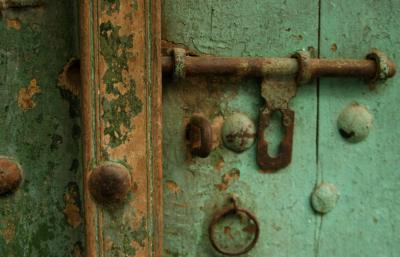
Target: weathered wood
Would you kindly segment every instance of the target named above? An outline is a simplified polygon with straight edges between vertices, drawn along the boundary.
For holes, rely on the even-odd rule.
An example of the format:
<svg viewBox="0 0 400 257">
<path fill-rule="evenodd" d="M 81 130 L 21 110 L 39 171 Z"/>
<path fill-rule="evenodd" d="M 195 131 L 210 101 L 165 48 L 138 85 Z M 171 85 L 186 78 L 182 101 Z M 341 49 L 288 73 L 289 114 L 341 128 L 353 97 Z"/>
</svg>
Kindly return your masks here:
<svg viewBox="0 0 400 257">
<path fill-rule="evenodd" d="M 398 256 L 400 251 L 400 219 L 399 212 L 400 176 L 399 170 L 400 134 L 399 98 L 400 92 L 400 77 L 398 75 L 384 83 L 373 89 L 360 80 L 320 79 L 319 112 L 319 172 L 316 180 L 335 184 L 340 196 L 337 206 L 328 214 L 319 218 L 318 225 L 321 229 L 316 232 L 316 256 L 332 257 L 337 256 Z M 321 1 L 321 57 L 332 58 L 363 58 L 374 46 L 386 52 L 398 64 L 400 53 L 400 41 L 398 11 L 400 7 L 400 1 L 352 1 L 350 5 L 348 1 Z M 354 102 L 367 106 L 374 119 L 373 125 L 366 139 L 358 143 L 349 143 L 341 137 L 337 127 L 337 119 L 342 110 Z"/>
<path fill-rule="evenodd" d="M 19 163 L 23 172 L 23 180 L 18 190 L 10 195 L 0 197 L 0 256 L 5 257 L 84 256 L 83 247 L 84 243 L 83 232 L 84 225 L 81 193 L 82 187 L 80 136 L 81 127 L 80 118 L 79 89 L 79 51 L 79 39 L 75 29 L 77 25 L 77 2 L 68 0 L 43 0 L 39 6 L 36 1 L 14 0 L 14 7 L 4 4 L 12 1 L 0 1 L 0 156 L 9 156 Z"/>
<path fill-rule="evenodd" d="M 209 76 L 202 76 L 188 79 L 179 83 L 166 79 L 163 86 L 164 164 L 164 256 L 216 256 L 208 238 L 208 226 L 215 211 L 220 210 L 227 200 L 230 193 L 238 193 L 241 207 L 251 210 L 258 217 L 261 227 L 259 240 L 255 248 L 247 255 L 252 256 L 313 256 L 314 244 L 313 238 L 316 230 L 315 216 L 309 205 L 309 193 L 314 186 L 316 170 L 316 83 L 301 88 L 290 106 L 296 113 L 293 160 L 289 167 L 275 174 L 264 174 L 260 172 L 256 162 L 255 145 L 239 155 L 225 148 L 220 141 L 220 130 L 223 120 L 235 112 L 246 113 L 257 125 L 259 110 L 263 103 L 260 98 L 260 81 L 254 79 L 242 80 L 236 78 L 226 79 Z M 163 5 L 163 39 L 166 45 L 172 46 L 176 44 L 185 47 L 194 54 L 207 54 L 230 57 L 234 56 L 253 57 L 257 56 L 280 57 L 289 56 L 296 50 L 318 45 L 318 5 L 316 1 L 275 1 L 237 0 L 229 1 L 221 0 L 205 1 L 183 0 L 164 0 Z M 216 149 L 205 159 L 189 156 L 185 141 L 185 126 L 194 113 L 202 113 L 211 123 L 214 128 L 215 144 Z M 227 233 L 220 233 L 218 237 L 232 248 L 243 245 L 246 238 L 235 235 L 234 227 L 228 223 L 226 228 L 217 227 Z M 278 122 L 275 118 L 267 136 L 276 150 L 280 138 Z M 239 229 L 238 234 L 247 234 Z"/>
<path fill-rule="evenodd" d="M 162 212 L 161 197 L 162 189 L 160 182 L 162 178 L 161 167 L 161 102 L 160 25 L 160 1 L 143 0 L 133 1 L 124 0 L 110 1 L 98 1 L 86 0 L 81 2 L 81 24 L 83 95 L 84 157 L 84 179 L 86 234 L 86 256 L 160 256 L 162 221 L 160 216 Z M 129 170 L 133 186 L 126 202 L 118 206 L 105 206 L 94 202 L 88 190 L 88 181 L 93 168 L 106 161 L 113 161 L 122 164 Z"/>
</svg>

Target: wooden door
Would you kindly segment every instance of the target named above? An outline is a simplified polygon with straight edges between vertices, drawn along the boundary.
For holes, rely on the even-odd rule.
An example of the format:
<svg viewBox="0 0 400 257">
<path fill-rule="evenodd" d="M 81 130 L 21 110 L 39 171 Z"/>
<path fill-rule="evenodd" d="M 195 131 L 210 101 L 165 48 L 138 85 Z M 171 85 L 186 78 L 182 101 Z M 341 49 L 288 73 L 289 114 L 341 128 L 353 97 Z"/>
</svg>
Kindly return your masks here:
<svg viewBox="0 0 400 257">
<path fill-rule="evenodd" d="M 259 222 L 260 234 L 257 244 L 246 256 L 396 256 L 399 251 L 399 230 L 397 197 L 399 193 L 398 153 L 399 149 L 398 131 L 399 119 L 397 113 L 398 77 L 373 87 L 361 79 L 341 78 L 321 78 L 298 88 L 297 94 L 289 105 L 296 112 L 292 160 L 289 166 L 273 174 L 263 173 L 256 161 L 256 142 L 240 153 L 233 151 L 228 142 L 224 142 L 225 126 L 232 127 L 232 121 L 258 125 L 260 108 L 264 103 L 261 97 L 260 79 L 210 76 L 204 75 L 178 81 L 168 78 L 163 78 L 164 224 L 164 256 L 220 256 L 210 242 L 209 228 L 215 214 L 229 204 L 230 195 L 236 195 L 240 206 L 254 213 Z M 396 30 L 399 24 L 395 17 L 400 6 L 398 1 L 290 1 L 217 1 L 177 1 L 164 0 L 162 11 L 162 38 L 165 47 L 182 47 L 192 56 L 258 57 L 288 57 L 299 49 L 311 49 L 317 58 L 343 58 L 364 59 L 371 48 L 376 47 L 386 52 L 395 60 L 398 55 L 399 34 Z M 218 244 L 228 252 L 239 252 L 249 244 L 256 231 L 240 215 L 220 222 L 216 229 Z M 196 114 L 210 122 L 214 137 L 213 149 L 207 158 L 190 155 L 185 136 L 187 125 Z M 282 134 L 279 119 L 275 119 L 265 134 L 273 146 L 272 153 L 277 151 Z M 319 200 L 327 205 L 321 206 Z"/>
</svg>

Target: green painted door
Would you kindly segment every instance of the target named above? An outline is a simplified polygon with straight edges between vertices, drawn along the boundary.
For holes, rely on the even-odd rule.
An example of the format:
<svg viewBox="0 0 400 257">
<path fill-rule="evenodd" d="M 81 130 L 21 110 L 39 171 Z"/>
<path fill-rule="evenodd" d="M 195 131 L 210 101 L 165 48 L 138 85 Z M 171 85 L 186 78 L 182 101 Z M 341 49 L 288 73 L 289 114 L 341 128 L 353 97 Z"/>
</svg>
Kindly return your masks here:
<svg viewBox="0 0 400 257">
<path fill-rule="evenodd" d="M 9 257 L 38 256 L 83 256 L 84 238 L 82 199 L 82 176 L 80 142 L 81 136 L 80 107 L 78 95 L 79 91 L 79 48 L 77 6 L 76 1 L 34 1 L 0 1 L 0 159 L 1 164 L 0 171 L 2 193 L 8 190 L 3 181 L 9 174 L 9 168 L 13 166 L 13 172 L 21 171 L 22 181 L 16 191 L 0 197 L 0 256 Z"/>
<path fill-rule="evenodd" d="M 321 78 L 299 88 L 297 94 L 290 104 L 295 113 L 295 122 L 292 160 L 289 166 L 274 173 L 263 173 L 256 163 L 256 142 L 245 150 L 248 138 L 234 152 L 226 132 L 243 122 L 248 126 L 257 128 L 259 112 L 264 103 L 260 90 L 260 80 L 255 78 L 219 77 L 206 75 L 189 77 L 179 81 L 169 78 L 163 79 L 163 101 L 164 247 L 163 256 L 220 256 L 210 242 L 210 225 L 215 214 L 227 206 L 232 195 L 236 197 L 238 206 L 251 212 L 259 219 L 259 241 L 246 256 L 360 256 L 398 256 L 400 249 L 399 197 L 400 193 L 399 153 L 400 121 L 398 112 L 399 78 L 394 78 L 373 88 L 359 78 Z M 378 47 L 396 61 L 400 53 L 399 21 L 396 17 L 400 6 L 400 1 L 317 1 L 295 0 L 278 1 L 270 0 L 212 0 L 204 1 L 180 0 L 164 0 L 162 11 L 162 31 L 163 47 L 184 47 L 191 56 L 209 55 L 231 57 L 288 57 L 297 50 L 311 48 L 317 58 L 340 58 L 363 59 L 372 48 Z M 214 234 L 217 246 L 227 252 L 239 252 L 252 242 L 256 233 L 256 224 L 242 212 L 223 217 L 215 226 Z M 209 123 L 213 135 L 212 150 L 207 158 L 196 157 L 188 151 L 187 124 L 197 116 Z M 265 133 L 271 145 L 271 154 L 277 154 L 282 132 L 279 117 L 274 117 Z"/>
</svg>

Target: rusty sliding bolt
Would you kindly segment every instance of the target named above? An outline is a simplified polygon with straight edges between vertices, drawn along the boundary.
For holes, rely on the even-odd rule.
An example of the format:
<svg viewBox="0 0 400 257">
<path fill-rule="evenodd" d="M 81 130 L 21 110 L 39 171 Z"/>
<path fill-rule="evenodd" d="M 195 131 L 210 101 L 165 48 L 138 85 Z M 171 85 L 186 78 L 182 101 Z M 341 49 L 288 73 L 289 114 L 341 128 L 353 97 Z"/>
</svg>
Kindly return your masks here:
<svg viewBox="0 0 400 257">
<path fill-rule="evenodd" d="M 295 56 L 288 58 L 240 57 L 223 57 L 203 56 L 197 57 L 191 56 L 179 57 L 180 62 L 176 62 L 174 56 L 162 56 L 162 70 L 164 75 L 169 75 L 174 73 L 183 74 L 187 76 L 200 75 L 246 76 L 260 77 L 271 76 L 302 76 L 306 74 L 308 79 L 298 79 L 299 84 L 308 84 L 314 77 L 329 76 L 337 77 L 344 76 L 348 76 L 363 77 L 369 79 L 383 79 L 393 77 L 396 71 L 396 65 L 390 60 L 379 50 L 373 49 L 366 59 L 356 60 L 358 59 L 302 59 Z M 179 71 L 184 70 L 184 72 Z"/>
<path fill-rule="evenodd" d="M 315 77 L 328 76 L 347 76 L 362 77 L 372 82 L 389 78 L 394 76 L 396 72 L 396 66 L 384 53 L 377 49 L 373 49 L 364 60 L 340 59 L 331 60 L 327 59 L 312 59 L 308 51 L 298 51 L 290 58 L 266 58 L 260 57 L 250 58 L 228 57 L 197 57 L 187 56 L 183 49 L 173 49 L 173 56 L 163 56 L 162 65 L 164 76 L 173 73 L 176 80 L 192 75 L 208 75 L 253 76 L 262 78 L 261 89 L 261 95 L 265 100 L 265 107 L 260 111 L 257 135 L 258 139 L 257 148 L 257 162 L 262 171 L 269 172 L 274 172 L 289 165 L 291 161 L 294 125 L 294 113 L 289 106 L 290 101 L 296 94 L 297 86 L 310 83 Z M 264 133 L 270 122 L 271 117 L 276 111 L 282 115 L 282 124 L 284 128 L 284 135 L 279 152 L 275 157 L 268 154 L 268 143 L 265 137 Z"/>
</svg>

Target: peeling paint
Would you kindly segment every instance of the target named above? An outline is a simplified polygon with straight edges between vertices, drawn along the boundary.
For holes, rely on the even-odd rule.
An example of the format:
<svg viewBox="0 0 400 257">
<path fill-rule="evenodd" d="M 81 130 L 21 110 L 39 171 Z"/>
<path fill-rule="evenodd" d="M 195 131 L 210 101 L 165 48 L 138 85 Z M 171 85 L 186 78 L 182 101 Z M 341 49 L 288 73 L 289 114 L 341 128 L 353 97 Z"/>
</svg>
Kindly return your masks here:
<svg viewBox="0 0 400 257">
<path fill-rule="evenodd" d="M 240 171 L 237 169 L 233 169 L 227 173 L 224 174 L 221 178 L 221 183 L 216 185 L 216 188 L 221 191 L 225 191 L 232 183 L 240 179 Z"/>
<path fill-rule="evenodd" d="M 173 181 L 170 180 L 166 182 L 166 186 L 167 190 L 169 190 L 171 192 L 176 194 L 181 193 L 181 190 L 177 183 Z"/>
<path fill-rule="evenodd" d="M 79 193 L 78 186 L 74 183 L 70 183 L 68 186 L 67 191 L 64 195 L 64 200 L 65 206 L 63 212 L 67 221 L 67 222 L 71 227 L 75 229 L 79 227 L 82 223 L 81 211 L 79 205 L 80 200 L 79 199 Z"/>
<path fill-rule="evenodd" d="M 21 28 L 21 23 L 19 19 L 7 19 L 7 27 L 10 28 L 17 30 L 20 30 Z"/>
<path fill-rule="evenodd" d="M 108 145 L 113 148 L 119 146 L 127 140 L 129 132 L 133 129 L 133 125 L 132 118 L 142 111 L 142 103 L 136 94 L 136 82 L 132 79 L 127 79 L 128 69 L 128 59 L 132 57 L 132 53 L 127 50 L 133 47 L 133 35 L 128 35 L 124 36 L 120 35 L 120 26 L 114 26 L 110 21 L 100 24 L 100 37 L 101 53 L 107 65 L 107 69 L 102 79 L 106 86 L 106 96 L 102 98 L 103 116 L 105 126 L 104 130 L 104 134 L 109 140 Z"/>
<path fill-rule="evenodd" d="M 13 240 L 15 236 L 15 232 L 16 228 L 15 229 L 15 224 L 11 223 L 7 223 L 6 227 L 5 228 L 2 232 L 2 235 L 6 243 L 7 244 L 8 244 Z"/>
<path fill-rule="evenodd" d="M 40 87 L 39 87 L 36 79 L 32 79 L 27 87 L 25 88 L 20 89 L 18 95 L 18 104 L 20 108 L 24 111 L 26 111 L 30 109 L 32 109 L 36 106 L 36 102 L 32 98 L 37 94 L 41 92 Z"/>
</svg>

